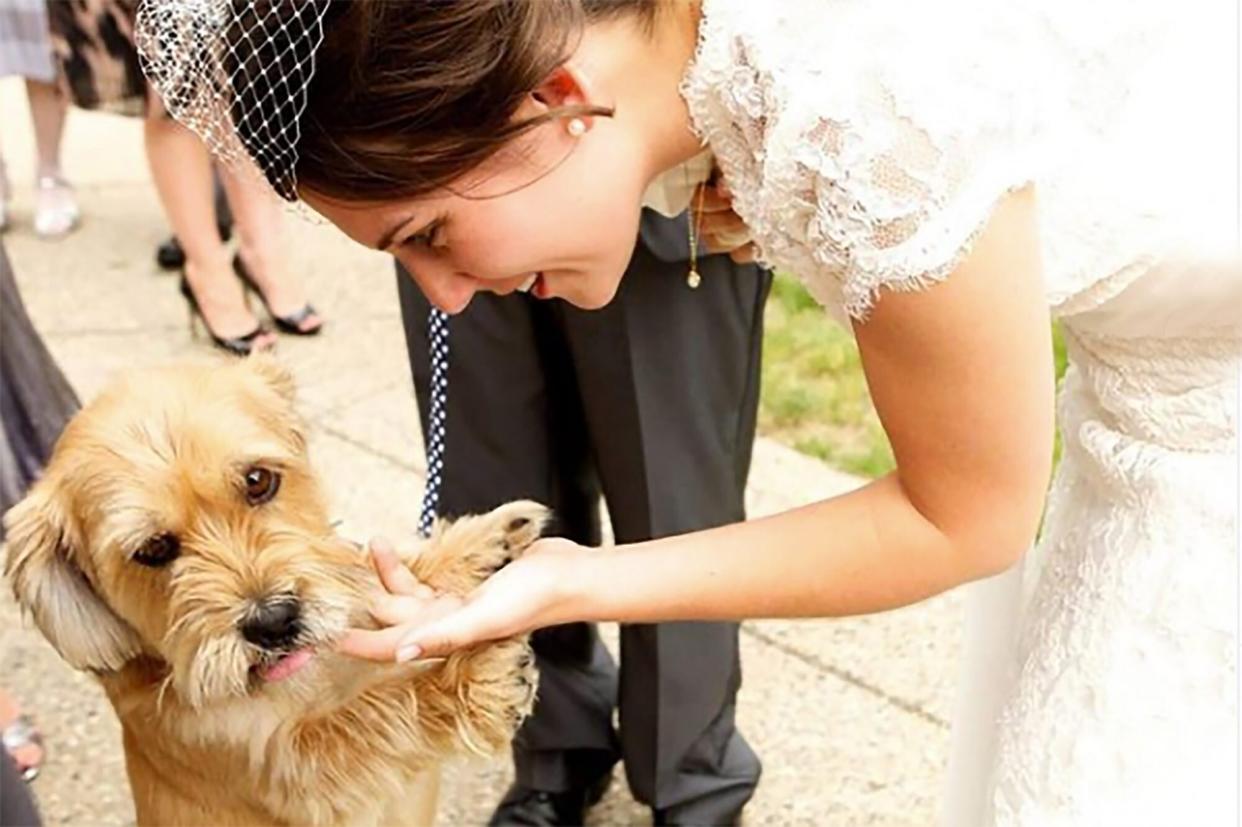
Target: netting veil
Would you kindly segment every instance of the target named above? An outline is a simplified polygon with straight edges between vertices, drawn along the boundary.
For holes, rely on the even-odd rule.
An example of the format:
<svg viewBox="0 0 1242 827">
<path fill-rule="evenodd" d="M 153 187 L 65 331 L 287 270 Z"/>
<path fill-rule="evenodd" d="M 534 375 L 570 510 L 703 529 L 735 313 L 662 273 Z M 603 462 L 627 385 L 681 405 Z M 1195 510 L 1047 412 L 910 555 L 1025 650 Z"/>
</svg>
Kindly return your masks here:
<svg viewBox="0 0 1242 827">
<path fill-rule="evenodd" d="M 143 69 L 172 116 L 199 135 L 217 158 L 227 164 L 255 165 L 276 192 L 287 201 L 296 201 L 296 166 L 301 117 L 315 68 L 315 53 L 322 41 L 329 0 L 143 0 L 138 11 L 135 38 Z"/>
</svg>

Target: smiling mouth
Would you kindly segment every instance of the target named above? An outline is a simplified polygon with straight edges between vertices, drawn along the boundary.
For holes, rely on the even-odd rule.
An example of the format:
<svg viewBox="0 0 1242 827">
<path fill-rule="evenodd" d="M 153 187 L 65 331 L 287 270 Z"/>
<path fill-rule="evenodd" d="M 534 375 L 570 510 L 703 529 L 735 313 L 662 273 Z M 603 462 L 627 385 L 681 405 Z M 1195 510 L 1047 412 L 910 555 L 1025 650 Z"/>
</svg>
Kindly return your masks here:
<svg viewBox="0 0 1242 827">
<path fill-rule="evenodd" d="M 550 288 L 549 288 L 546 277 L 543 271 L 536 273 L 534 279 L 531 281 L 529 289 L 530 294 L 539 299 L 546 299 L 551 298 Z"/>
</svg>

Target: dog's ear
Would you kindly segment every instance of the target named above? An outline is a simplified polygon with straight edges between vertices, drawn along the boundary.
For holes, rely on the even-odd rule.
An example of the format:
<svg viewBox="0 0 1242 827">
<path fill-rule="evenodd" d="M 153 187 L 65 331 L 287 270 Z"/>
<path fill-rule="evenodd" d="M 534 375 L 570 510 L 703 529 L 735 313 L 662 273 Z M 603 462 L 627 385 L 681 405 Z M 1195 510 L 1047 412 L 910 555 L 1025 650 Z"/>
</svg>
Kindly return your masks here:
<svg viewBox="0 0 1242 827">
<path fill-rule="evenodd" d="M 259 379 L 262 384 L 276 393 L 284 403 L 281 407 L 266 406 L 265 416 L 269 417 L 269 424 L 279 429 L 291 438 L 291 447 L 299 451 L 305 451 L 307 444 L 306 423 L 298 413 L 295 406 L 296 384 L 292 374 L 282 363 L 269 353 L 256 352 L 238 364 L 238 369 L 248 372 Z"/>
<path fill-rule="evenodd" d="M 35 485 L 28 496 L 3 516 L 8 545 L 5 570 L 19 604 L 30 613 L 40 630 L 66 661 L 76 668 L 106 671 L 118 669 L 140 652 L 141 646 L 138 636 L 130 626 L 112 612 L 96 593 L 75 561 L 80 540 L 54 486 L 46 478 Z"/>
<path fill-rule="evenodd" d="M 285 400 L 290 403 L 294 401 L 296 393 L 296 383 L 290 371 L 272 354 L 260 351 L 256 351 L 240 363 L 243 369 L 249 370 L 255 374 Z"/>
</svg>

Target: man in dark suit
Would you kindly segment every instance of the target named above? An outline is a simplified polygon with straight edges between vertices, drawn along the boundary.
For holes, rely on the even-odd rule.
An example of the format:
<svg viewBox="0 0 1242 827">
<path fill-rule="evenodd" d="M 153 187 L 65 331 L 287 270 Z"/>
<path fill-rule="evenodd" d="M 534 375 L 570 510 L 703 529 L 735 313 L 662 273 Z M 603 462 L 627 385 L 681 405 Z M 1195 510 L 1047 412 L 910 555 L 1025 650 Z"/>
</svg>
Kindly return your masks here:
<svg viewBox="0 0 1242 827">
<path fill-rule="evenodd" d="M 772 276 L 753 264 L 735 264 L 727 255 L 699 255 L 700 286 L 690 287 L 687 215 L 672 220 L 645 210 L 638 245 L 613 303 L 598 311 L 582 311 L 562 302 L 481 293 L 451 322 L 446 454 L 439 509 L 443 515 L 482 512 L 511 499 L 530 498 L 551 506 L 555 519 L 549 531 L 589 546 L 600 543 L 599 496 L 605 497 L 617 542 L 634 542 L 742 520 L 758 402 L 763 312 Z M 515 782 L 495 811 L 491 824 L 582 824 L 584 811 L 602 795 L 614 763 L 621 758 L 634 796 L 653 808 L 656 824 L 736 824 L 760 777 L 760 762 L 734 725 L 735 696 L 741 680 L 736 623 L 671 623 L 622 626 L 619 670 L 590 624 L 573 624 L 537 631 L 532 638 L 542 676 L 535 710 L 514 741 Z M 427 421 L 430 374 L 427 335 L 428 302 L 398 264 L 401 301 L 409 351 L 424 427 Z M 619 732 L 613 727 L 613 707 L 619 707 Z"/>
</svg>

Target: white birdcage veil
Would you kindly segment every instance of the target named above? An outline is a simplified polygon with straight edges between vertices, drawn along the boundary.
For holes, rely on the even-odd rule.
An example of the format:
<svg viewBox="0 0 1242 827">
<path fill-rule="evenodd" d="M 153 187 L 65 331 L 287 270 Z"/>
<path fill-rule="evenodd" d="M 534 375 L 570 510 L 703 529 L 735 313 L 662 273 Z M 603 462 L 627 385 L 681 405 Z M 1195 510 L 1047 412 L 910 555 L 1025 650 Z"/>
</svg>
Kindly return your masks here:
<svg viewBox="0 0 1242 827">
<path fill-rule="evenodd" d="M 329 0 L 143 0 L 138 11 L 135 38 L 143 69 L 171 115 L 200 136 L 217 158 L 227 164 L 254 164 L 274 190 L 285 200 L 296 201 L 296 168 L 301 130 L 299 121 L 307 102 L 308 88 L 315 70 L 315 54 L 324 37 L 324 17 L 331 5 Z"/>
</svg>

